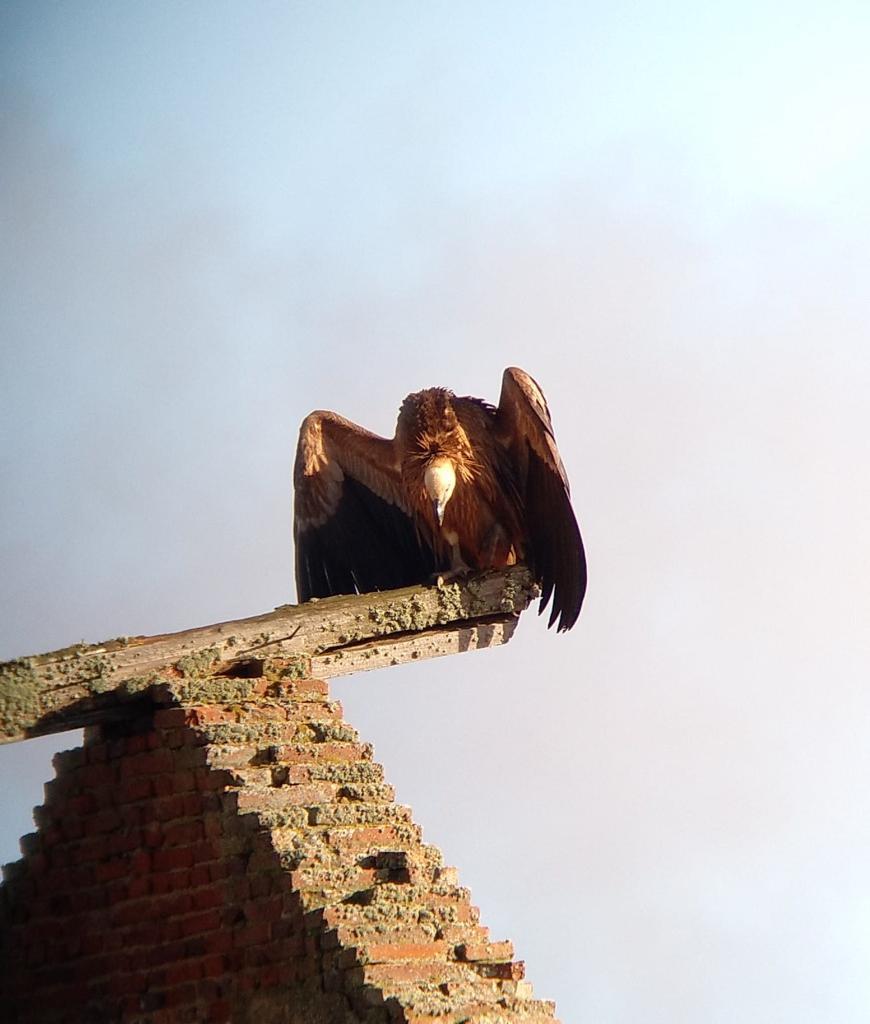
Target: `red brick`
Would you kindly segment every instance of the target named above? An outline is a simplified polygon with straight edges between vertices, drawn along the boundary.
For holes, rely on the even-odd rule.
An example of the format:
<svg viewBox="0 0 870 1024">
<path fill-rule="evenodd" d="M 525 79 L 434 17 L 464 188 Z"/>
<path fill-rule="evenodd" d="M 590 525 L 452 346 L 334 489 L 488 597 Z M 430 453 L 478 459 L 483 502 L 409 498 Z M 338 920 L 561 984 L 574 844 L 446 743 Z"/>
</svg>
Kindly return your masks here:
<svg viewBox="0 0 870 1024">
<path fill-rule="evenodd" d="M 79 777 L 83 785 L 88 788 L 96 786 L 112 784 L 115 780 L 116 766 L 105 763 L 90 764 L 79 770 Z"/>
<path fill-rule="evenodd" d="M 149 749 L 145 759 L 148 766 L 149 771 L 156 774 L 172 772 L 175 766 L 175 762 L 177 755 L 167 748 L 162 746 L 159 746 L 154 749 Z"/>
<path fill-rule="evenodd" d="M 183 941 L 168 942 L 163 941 L 140 953 L 136 953 L 136 959 L 143 967 L 153 968 L 182 959 L 185 955 L 185 945 Z"/>
<path fill-rule="evenodd" d="M 276 804 L 281 805 L 290 804 L 304 806 L 309 806 L 319 804 L 326 804 L 332 801 L 339 787 L 337 784 L 319 781 L 306 783 L 282 786 L 273 790 Z M 245 803 L 241 798 L 247 794 L 241 793 L 239 801 L 239 808 L 245 807 Z M 257 799 L 251 801 L 250 806 L 257 807 Z"/>
<path fill-rule="evenodd" d="M 163 839 L 163 831 L 160 823 L 155 821 L 147 823 L 140 831 L 141 842 L 145 847 L 154 848 L 162 845 Z"/>
<path fill-rule="evenodd" d="M 200 731 L 196 727 L 186 726 L 182 731 L 183 744 L 185 749 L 204 746 L 208 744 L 208 738 Z"/>
<path fill-rule="evenodd" d="M 138 777 L 129 779 L 121 784 L 119 790 L 120 799 L 124 802 L 133 802 L 146 799 L 151 796 L 152 788 L 152 784 L 150 779 L 146 777 Z"/>
<path fill-rule="evenodd" d="M 226 1000 L 217 1000 L 207 1005 L 205 1013 L 206 1015 L 206 1021 L 210 1024 L 225 1024 L 231 1020 L 231 1004 Z"/>
<path fill-rule="evenodd" d="M 281 982 L 281 972 L 279 966 L 275 964 L 271 964 L 262 968 L 259 972 L 260 982 L 260 986 L 264 988 L 278 986 Z"/>
<path fill-rule="evenodd" d="M 317 679 L 300 679 L 282 683 L 281 686 L 288 697 L 300 697 L 311 694 L 315 694 L 328 697 L 328 684 L 326 681 Z"/>
<path fill-rule="evenodd" d="M 177 1008 L 185 1004 L 195 1002 L 196 994 L 195 986 L 191 983 L 187 983 L 176 988 L 169 989 L 166 995 L 166 1004 L 167 1008 Z M 166 1019 L 178 1020 L 177 1014 Z"/>
<path fill-rule="evenodd" d="M 164 708 L 156 711 L 153 718 L 155 728 L 167 729 L 172 728 L 172 729 L 181 727 L 186 723 L 188 714 L 187 710 L 183 708 Z"/>
<path fill-rule="evenodd" d="M 141 900 L 127 903 L 114 908 L 111 912 L 109 922 L 111 927 L 126 927 L 155 917 L 158 912 L 158 905 L 156 901 Z"/>
<path fill-rule="evenodd" d="M 472 924 L 477 924 L 479 919 L 479 912 L 478 908 L 470 904 L 453 904 L 454 908 L 455 920 L 461 922 L 468 922 Z"/>
<path fill-rule="evenodd" d="M 105 762 L 108 756 L 108 750 L 107 743 L 90 743 L 83 749 L 86 755 L 86 759 L 89 764 Z"/>
<path fill-rule="evenodd" d="M 246 969 L 263 967 L 274 963 L 281 957 L 283 950 L 282 943 L 271 941 L 266 943 L 256 943 L 248 945 L 244 950 L 244 963 Z"/>
<path fill-rule="evenodd" d="M 112 781 L 112 783 L 94 787 L 89 791 L 94 800 L 94 805 L 96 809 L 100 809 L 110 807 L 115 807 L 119 804 L 118 793 L 118 780 Z"/>
<path fill-rule="evenodd" d="M 212 1003 L 225 997 L 231 990 L 231 985 L 224 979 L 220 981 L 209 978 L 204 978 L 197 985 L 197 996 L 200 1001 L 204 1003 Z"/>
<path fill-rule="evenodd" d="M 65 801 L 65 806 L 69 815 L 84 816 L 89 814 L 95 810 L 97 803 L 94 794 L 89 792 L 72 797 Z"/>
<path fill-rule="evenodd" d="M 432 941 L 423 943 L 382 943 L 369 946 L 365 950 L 365 959 L 371 963 L 427 959 L 446 959 L 449 947 L 449 943 L 438 941 Z"/>
<path fill-rule="evenodd" d="M 175 869 L 190 868 L 194 862 L 193 847 L 187 846 L 185 847 L 175 847 L 167 849 L 162 848 L 155 850 L 153 857 L 153 871 L 158 872 L 171 871 Z"/>
<path fill-rule="evenodd" d="M 202 975 L 202 962 L 188 960 L 168 965 L 165 969 L 165 977 L 164 984 L 172 986 L 186 982 L 197 981 Z"/>
<path fill-rule="evenodd" d="M 190 821 L 175 822 L 164 827 L 163 839 L 165 846 L 176 846 L 192 844 L 202 838 L 203 832 L 202 822 L 196 820 L 188 820 Z"/>
<path fill-rule="evenodd" d="M 277 756 L 286 763 L 307 762 L 349 762 L 361 760 L 371 760 L 372 756 L 371 744 L 331 741 L 321 743 L 309 744 L 285 744 L 278 747 Z"/>
<path fill-rule="evenodd" d="M 185 816 L 193 817 L 198 816 L 208 811 L 213 811 L 217 808 L 209 804 L 213 794 L 204 794 L 200 792 L 190 792 L 184 794 L 184 802 Z"/>
<path fill-rule="evenodd" d="M 264 943 L 268 941 L 270 936 L 268 921 L 260 920 L 239 928 L 234 934 L 234 945 L 237 947 L 245 947 L 257 943 Z"/>
<path fill-rule="evenodd" d="M 117 855 L 131 852 L 140 848 L 141 844 L 141 832 L 137 829 L 132 830 L 128 829 L 117 829 L 107 836 L 107 850 L 110 855 Z"/>
<path fill-rule="evenodd" d="M 191 872 L 185 869 L 173 871 L 153 873 L 151 877 L 152 890 L 155 895 L 162 895 L 188 888 L 191 883 Z"/>
<path fill-rule="evenodd" d="M 61 845 L 66 841 L 60 828 L 54 825 L 41 826 L 39 830 L 40 842 L 43 849 L 47 849 Z"/>
<path fill-rule="evenodd" d="M 213 978 L 221 976 L 226 971 L 226 958 L 222 955 L 213 955 L 205 958 L 202 962 L 202 967 L 201 976 L 205 978 Z"/>
<path fill-rule="evenodd" d="M 305 959 L 277 965 L 278 973 L 279 983 L 286 986 L 292 985 L 311 977 L 318 972 L 316 962 Z"/>
<path fill-rule="evenodd" d="M 220 926 L 220 913 L 216 910 L 212 909 L 183 918 L 180 923 L 180 931 L 183 936 L 190 936 L 212 931 L 217 930 Z"/>
<path fill-rule="evenodd" d="M 219 815 L 213 814 L 209 814 L 202 821 L 204 835 L 210 839 L 217 839 L 221 837 L 223 833 L 223 823 Z"/>
<path fill-rule="evenodd" d="M 252 898 L 261 899 L 269 896 L 274 890 L 276 886 L 275 877 L 275 872 L 268 870 L 268 867 L 261 865 L 258 869 L 251 874 L 249 881 L 249 891 Z"/>
<path fill-rule="evenodd" d="M 276 921 L 282 916 L 283 910 L 280 898 L 266 901 L 262 901 L 248 902 L 244 904 L 243 909 L 245 916 L 250 922 L 261 921 L 271 922 Z"/>
<path fill-rule="evenodd" d="M 120 878 L 126 875 L 128 866 L 126 859 L 120 858 L 117 858 L 95 865 L 95 877 L 98 882 L 102 883 Z"/>
<path fill-rule="evenodd" d="M 208 888 L 196 889 L 191 894 L 193 908 L 197 910 L 203 910 L 225 905 L 225 897 L 222 889 L 217 886 L 213 886 Z"/>
<path fill-rule="evenodd" d="M 249 971 L 242 973 L 236 972 L 236 985 L 242 992 L 249 992 L 260 987 L 260 981 L 259 972 L 255 971 Z"/>
<path fill-rule="evenodd" d="M 107 858 L 108 844 L 105 836 L 99 835 L 92 836 L 89 831 L 92 819 L 88 818 L 85 823 L 89 837 L 80 842 L 74 852 L 74 856 L 77 862 L 85 864 L 97 861 L 102 862 Z"/>
<path fill-rule="evenodd" d="M 135 828 L 154 820 L 154 804 L 152 800 L 147 803 L 127 804 L 120 804 L 118 808 L 124 828 Z"/>
<path fill-rule="evenodd" d="M 60 824 L 60 829 L 63 837 L 66 841 L 79 839 L 83 835 L 84 831 L 83 819 L 77 817 L 69 817 L 62 820 Z"/>
<path fill-rule="evenodd" d="M 91 816 L 88 829 L 89 833 L 104 832 L 112 831 L 120 827 L 122 820 L 119 811 L 114 807 L 106 808 Z"/>
<path fill-rule="evenodd" d="M 402 842 L 403 830 L 391 825 L 385 826 L 362 826 L 354 828 L 347 828 L 339 826 L 332 826 L 337 830 L 330 834 L 334 846 L 344 855 L 362 852 L 372 848 L 396 845 L 401 846 Z"/>
<path fill-rule="evenodd" d="M 456 952 L 458 959 L 466 961 L 509 961 L 513 959 L 514 952 L 513 945 L 509 940 L 495 943 L 467 943 L 457 946 Z"/>
<path fill-rule="evenodd" d="M 195 781 L 197 790 L 210 791 L 220 790 L 233 783 L 233 777 L 229 771 L 222 769 L 198 768 L 195 771 Z"/>
<path fill-rule="evenodd" d="M 127 899 L 135 899 L 149 895 L 151 891 L 151 878 L 146 876 L 131 879 L 127 889 Z"/>
<path fill-rule="evenodd" d="M 166 747 L 177 751 L 183 746 L 185 730 L 181 729 L 167 729 L 163 731 L 163 741 Z"/>
<path fill-rule="evenodd" d="M 416 961 L 400 963 L 378 963 L 367 965 L 361 975 L 369 984 L 402 983 L 421 981 L 444 981 L 447 970 L 451 965 L 440 962 Z M 457 970 L 460 965 L 452 965 Z"/>
<path fill-rule="evenodd" d="M 86 957 L 95 955 L 102 952 L 105 946 L 105 939 L 102 931 L 98 931 L 84 930 L 81 936 L 81 955 Z"/>
<path fill-rule="evenodd" d="M 165 919 L 186 914 L 192 909 L 192 896 L 185 888 L 163 896 L 155 902 L 158 917 Z"/>
<path fill-rule="evenodd" d="M 228 722 L 237 722 L 236 712 L 217 705 L 199 705 L 199 706 L 187 708 L 187 724 L 198 726 Z"/>
<path fill-rule="evenodd" d="M 88 887 L 96 883 L 94 866 L 87 864 L 73 864 L 70 868 L 70 874 L 72 886 L 80 890 Z"/>
<path fill-rule="evenodd" d="M 160 944 L 163 932 L 160 920 L 139 921 L 141 922 L 123 932 L 125 945 L 129 948 L 144 946 L 152 947 Z"/>
<path fill-rule="evenodd" d="M 513 980 L 520 980 L 524 978 L 525 974 L 525 965 L 523 961 L 516 961 L 505 963 L 492 963 L 480 962 L 475 965 L 475 971 L 483 977 L 487 978 Z"/>
<path fill-rule="evenodd" d="M 298 945 L 298 948 L 293 951 L 291 955 L 300 955 L 304 950 L 304 936 L 298 934 L 299 924 L 295 918 L 282 917 L 272 922 L 270 932 L 272 939 L 278 939 Z"/>
<path fill-rule="evenodd" d="M 125 752 L 132 761 L 132 756 L 147 750 L 147 742 L 145 734 L 139 734 L 131 736 L 125 738 L 124 744 Z"/>
<path fill-rule="evenodd" d="M 153 800 L 150 806 L 153 812 L 153 819 L 162 822 L 179 818 L 184 816 L 184 797 L 181 795 L 170 795 Z"/>
<path fill-rule="evenodd" d="M 207 885 L 214 880 L 210 869 L 212 865 L 208 863 L 198 863 L 192 867 L 190 877 L 190 884 L 195 887 L 199 887 Z"/>
<path fill-rule="evenodd" d="M 246 876 L 247 872 L 247 858 L 239 856 L 225 857 L 220 861 L 209 865 L 210 875 L 213 880 L 218 880 L 226 878 L 235 878 Z"/>
<path fill-rule="evenodd" d="M 171 774 L 164 773 L 155 775 L 152 780 L 152 790 L 156 798 L 164 798 L 173 795 L 175 791 L 173 777 Z"/>
<path fill-rule="evenodd" d="M 213 840 L 204 840 L 195 844 L 192 848 L 194 861 L 198 863 L 210 861 L 220 857 L 222 852 L 219 843 Z"/>
<path fill-rule="evenodd" d="M 178 770 L 173 773 L 171 777 L 172 781 L 172 792 L 181 794 L 196 789 L 196 784 L 193 770 Z"/>
<path fill-rule="evenodd" d="M 204 938 L 204 947 L 207 953 L 215 955 L 228 953 L 233 945 L 233 937 L 232 932 L 228 929 L 224 928 L 208 933 Z"/>
</svg>

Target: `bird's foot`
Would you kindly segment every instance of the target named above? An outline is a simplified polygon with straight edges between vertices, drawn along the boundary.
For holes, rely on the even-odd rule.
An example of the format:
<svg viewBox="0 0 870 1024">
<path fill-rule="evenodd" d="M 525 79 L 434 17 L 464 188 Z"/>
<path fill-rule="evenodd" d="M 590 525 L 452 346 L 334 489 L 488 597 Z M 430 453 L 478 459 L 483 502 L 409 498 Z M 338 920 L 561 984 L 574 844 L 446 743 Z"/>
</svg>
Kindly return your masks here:
<svg viewBox="0 0 870 1024">
<path fill-rule="evenodd" d="M 448 570 L 433 574 L 430 578 L 431 584 L 440 588 L 448 583 L 467 578 L 472 570 L 466 566 Z"/>
</svg>

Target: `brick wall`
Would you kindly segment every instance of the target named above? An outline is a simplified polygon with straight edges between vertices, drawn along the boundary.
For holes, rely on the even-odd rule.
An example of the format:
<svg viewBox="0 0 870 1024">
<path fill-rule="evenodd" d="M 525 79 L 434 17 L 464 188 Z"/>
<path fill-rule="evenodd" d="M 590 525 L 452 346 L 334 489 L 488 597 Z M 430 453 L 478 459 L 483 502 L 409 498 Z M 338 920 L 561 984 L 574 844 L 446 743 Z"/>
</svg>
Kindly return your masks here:
<svg viewBox="0 0 870 1024">
<path fill-rule="evenodd" d="M 0 897 L 0 1001 L 7 1021 L 177 1022 L 222 1021 L 293 1024 L 410 1023 L 553 1024 L 553 1004 L 534 999 L 508 942 L 491 942 L 474 906 L 435 846 L 425 845 L 408 809 L 397 805 L 379 767 L 318 680 L 270 681 L 264 678 L 182 684 L 157 707 L 144 707 L 122 725 L 90 730 L 83 748 L 57 755 L 43 806 L 36 809 L 37 832 L 22 839 L 22 860 L 6 867 Z"/>
</svg>

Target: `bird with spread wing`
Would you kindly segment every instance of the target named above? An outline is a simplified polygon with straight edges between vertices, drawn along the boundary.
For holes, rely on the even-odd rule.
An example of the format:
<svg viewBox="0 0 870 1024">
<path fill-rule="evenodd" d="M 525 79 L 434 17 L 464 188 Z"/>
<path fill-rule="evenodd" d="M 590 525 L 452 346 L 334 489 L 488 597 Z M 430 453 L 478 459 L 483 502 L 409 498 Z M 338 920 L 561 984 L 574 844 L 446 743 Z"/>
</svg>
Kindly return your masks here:
<svg viewBox="0 0 870 1024">
<path fill-rule="evenodd" d="M 518 367 L 505 369 L 498 408 L 473 397 L 458 397 L 444 388 L 432 388 L 409 395 L 400 408 L 395 437 L 384 439 L 332 412 L 315 411 L 301 425 L 294 472 L 297 600 L 390 589 L 427 581 L 442 572 L 452 575 L 524 563 L 541 583 L 541 612 L 553 597 L 548 625 L 570 630 L 578 617 L 586 588 L 586 561 L 579 529 L 571 506 L 568 479 L 555 442 L 549 410 L 538 384 Z"/>
</svg>

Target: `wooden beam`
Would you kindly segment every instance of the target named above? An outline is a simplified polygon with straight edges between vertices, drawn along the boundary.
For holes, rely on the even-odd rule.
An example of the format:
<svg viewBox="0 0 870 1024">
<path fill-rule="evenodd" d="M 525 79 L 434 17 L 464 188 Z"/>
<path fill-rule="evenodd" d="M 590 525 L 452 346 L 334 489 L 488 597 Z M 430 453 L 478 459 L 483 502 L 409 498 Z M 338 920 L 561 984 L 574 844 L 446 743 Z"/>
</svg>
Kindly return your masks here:
<svg viewBox="0 0 870 1024">
<path fill-rule="evenodd" d="M 325 678 L 504 643 L 510 638 L 518 617 L 538 591 L 525 567 L 515 567 L 472 577 L 464 581 L 363 595 L 343 596 L 281 607 L 265 614 L 164 635 L 115 639 L 101 644 L 81 645 L 0 664 L 0 743 L 76 728 L 123 716 L 131 699 L 141 701 L 157 686 L 227 676 L 263 675 L 263 665 L 280 662 L 284 674 Z"/>
</svg>

